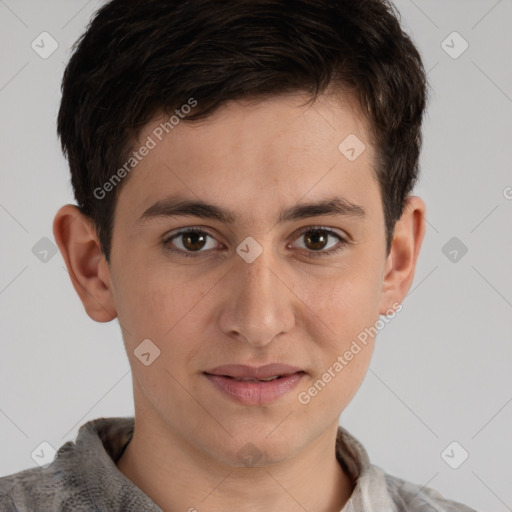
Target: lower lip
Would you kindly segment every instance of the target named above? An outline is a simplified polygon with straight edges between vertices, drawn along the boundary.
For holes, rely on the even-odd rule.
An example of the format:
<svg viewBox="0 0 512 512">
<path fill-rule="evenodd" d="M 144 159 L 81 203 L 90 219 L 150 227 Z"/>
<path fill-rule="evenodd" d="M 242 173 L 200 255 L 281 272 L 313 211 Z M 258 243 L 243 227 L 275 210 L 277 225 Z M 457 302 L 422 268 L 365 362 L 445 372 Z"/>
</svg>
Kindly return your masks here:
<svg viewBox="0 0 512 512">
<path fill-rule="evenodd" d="M 218 389 L 235 401 L 247 405 L 263 405 L 272 403 L 295 388 L 304 376 L 304 372 L 300 372 L 285 376 L 266 382 L 240 381 L 229 377 L 209 374 L 204 374 L 209 381 Z"/>
</svg>

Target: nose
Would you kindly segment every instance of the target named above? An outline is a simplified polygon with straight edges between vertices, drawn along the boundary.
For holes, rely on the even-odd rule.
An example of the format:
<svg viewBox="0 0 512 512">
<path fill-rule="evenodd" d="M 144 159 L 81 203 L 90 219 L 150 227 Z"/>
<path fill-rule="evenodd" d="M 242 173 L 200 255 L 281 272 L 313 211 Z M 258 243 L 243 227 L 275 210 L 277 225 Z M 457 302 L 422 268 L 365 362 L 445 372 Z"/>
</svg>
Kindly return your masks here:
<svg viewBox="0 0 512 512">
<path fill-rule="evenodd" d="M 225 299 L 219 319 L 220 328 L 227 335 L 256 347 L 262 347 L 268 344 L 279 335 L 289 332 L 295 326 L 295 309 L 298 300 L 282 272 L 279 271 L 279 267 L 265 249 L 262 254 L 252 263 L 248 263 L 241 258 L 232 268 L 232 273 L 224 281 L 224 294 Z"/>
</svg>

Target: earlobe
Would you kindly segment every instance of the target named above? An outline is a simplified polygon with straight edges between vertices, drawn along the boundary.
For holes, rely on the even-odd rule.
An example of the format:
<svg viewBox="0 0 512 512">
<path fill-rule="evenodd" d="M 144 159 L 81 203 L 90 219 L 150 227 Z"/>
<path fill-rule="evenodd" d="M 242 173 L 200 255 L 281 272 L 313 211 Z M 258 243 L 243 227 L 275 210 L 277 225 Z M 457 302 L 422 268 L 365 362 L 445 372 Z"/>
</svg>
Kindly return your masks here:
<svg viewBox="0 0 512 512">
<path fill-rule="evenodd" d="M 91 219 L 84 215 L 75 205 L 65 205 L 58 210 L 53 223 L 53 231 L 56 242 L 63 257 L 74 288 L 81 300 L 88 315 L 97 322 L 108 322 L 117 317 L 115 309 L 108 265 L 101 250 L 98 238 Z"/>
<path fill-rule="evenodd" d="M 380 314 L 385 315 L 392 308 L 392 304 L 401 303 L 410 289 L 414 276 L 417 261 L 425 232 L 425 224 L 426 207 L 423 200 L 416 196 L 409 196 L 406 200 L 404 211 L 401 217 L 396 224 L 391 249 L 387 259 L 381 294 Z"/>
</svg>

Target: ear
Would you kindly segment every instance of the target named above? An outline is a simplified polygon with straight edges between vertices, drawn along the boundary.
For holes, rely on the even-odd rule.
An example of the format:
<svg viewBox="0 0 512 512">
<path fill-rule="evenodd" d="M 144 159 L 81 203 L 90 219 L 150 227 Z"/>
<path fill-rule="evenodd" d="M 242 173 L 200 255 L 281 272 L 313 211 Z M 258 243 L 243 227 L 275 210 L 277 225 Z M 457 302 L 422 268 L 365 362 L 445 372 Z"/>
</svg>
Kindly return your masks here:
<svg viewBox="0 0 512 512">
<path fill-rule="evenodd" d="M 424 201 L 416 196 L 409 196 L 406 200 L 403 214 L 396 223 L 390 252 L 387 258 L 381 293 L 380 314 L 384 315 L 390 310 L 397 309 L 392 305 L 402 302 L 410 288 L 413 280 L 417 260 L 425 232 L 426 221 L 425 223 L 426 207 Z"/>
<path fill-rule="evenodd" d="M 91 219 L 83 214 L 76 206 L 68 204 L 58 210 L 53 223 L 53 231 L 56 242 L 63 257 L 74 288 L 81 300 L 88 315 L 97 322 L 108 322 L 115 318 L 117 314 L 114 305 L 109 266 L 101 250 L 99 241 Z"/>
</svg>

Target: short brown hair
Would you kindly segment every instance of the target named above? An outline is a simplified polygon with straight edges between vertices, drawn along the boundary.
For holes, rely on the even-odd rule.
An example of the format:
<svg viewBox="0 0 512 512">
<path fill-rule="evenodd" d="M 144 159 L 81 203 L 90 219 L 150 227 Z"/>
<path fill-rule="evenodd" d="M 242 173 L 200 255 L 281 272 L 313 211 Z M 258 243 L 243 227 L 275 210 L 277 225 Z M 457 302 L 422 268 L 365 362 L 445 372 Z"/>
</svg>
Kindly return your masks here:
<svg viewBox="0 0 512 512">
<path fill-rule="evenodd" d="M 62 96 L 57 125 L 63 151 L 68 158 L 76 201 L 81 211 L 93 220 L 105 258 L 109 261 L 114 208 L 122 183 L 111 193 L 99 199 L 95 193 L 128 159 L 142 127 L 158 113 L 171 114 L 194 97 L 197 104 L 184 121 L 189 122 L 207 117 L 228 100 L 257 98 L 291 92 L 306 92 L 314 99 L 329 88 L 352 93 L 369 123 L 376 149 L 376 172 L 383 204 L 388 253 L 390 248 L 395 224 L 402 214 L 405 200 L 417 180 L 422 139 L 421 125 L 427 97 L 427 80 L 420 54 L 408 35 L 401 29 L 398 10 L 386 0 L 112 0 L 97 11 L 86 31 L 75 44 L 62 80 Z"/>
</svg>

